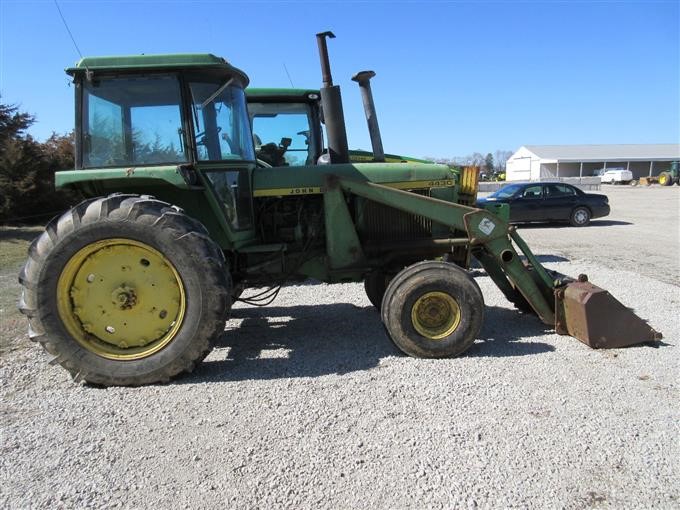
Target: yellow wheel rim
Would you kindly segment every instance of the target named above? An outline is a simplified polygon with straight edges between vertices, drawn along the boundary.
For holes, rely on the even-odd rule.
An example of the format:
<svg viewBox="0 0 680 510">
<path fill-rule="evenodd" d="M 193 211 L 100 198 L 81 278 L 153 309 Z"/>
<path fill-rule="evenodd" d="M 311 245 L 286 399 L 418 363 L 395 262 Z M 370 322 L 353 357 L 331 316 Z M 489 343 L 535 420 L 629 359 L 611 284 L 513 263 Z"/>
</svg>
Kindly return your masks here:
<svg viewBox="0 0 680 510">
<path fill-rule="evenodd" d="M 414 304 L 411 311 L 412 324 L 418 333 L 431 340 L 440 340 L 452 334 L 460 324 L 461 316 L 460 308 L 456 300 L 448 294 L 441 292 L 428 292 L 420 297 Z"/>
<path fill-rule="evenodd" d="M 128 239 L 117 238 L 99 241 L 88 245 L 77 252 L 66 264 L 57 282 L 57 306 L 59 315 L 69 333 L 84 348 L 104 358 L 122 360 L 140 359 L 156 353 L 173 340 L 181 326 L 186 308 L 186 298 L 181 278 L 172 264 L 163 254 L 144 243 Z"/>
<path fill-rule="evenodd" d="M 659 183 L 662 185 L 666 185 L 668 179 L 666 175 L 661 175 L 659 178 Z"/>
</svg>

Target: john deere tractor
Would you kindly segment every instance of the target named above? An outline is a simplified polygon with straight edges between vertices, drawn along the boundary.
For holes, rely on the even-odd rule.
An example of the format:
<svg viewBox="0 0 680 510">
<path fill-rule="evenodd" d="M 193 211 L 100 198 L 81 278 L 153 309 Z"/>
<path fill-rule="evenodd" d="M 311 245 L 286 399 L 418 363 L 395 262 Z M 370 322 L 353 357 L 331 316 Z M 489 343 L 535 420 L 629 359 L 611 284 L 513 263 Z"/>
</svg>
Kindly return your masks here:
<svg viewBox="0 0 680 510">
<path fill-rule="evenodd" d="M 580 277 L 578 281 L 544 270 L 514 229 L 494 214 L 459 203 L 473 181 L 460 172 L 441 165 L 422 163 L 350 163 L 339 89 L 332 81 L 326 43 L 329 33 L 318 34 L 324 85 L 319 89 L 327 134 L 329 163 L 258 167 L 244 91 L 249 78 L 223 59 L 209 54 L 146 55 L 123 57 L 84 58 L 66 72 L 73 77 L 76 99 L 76 169 L 57 173 L 56 186 L 76 188 L 90 198 L 50 222 L 32 245 L 19 279 L 23 287 L 20 309 L 29 319 L 29 336 L 42 345 L 75 379 L 103 385 L 138 385 L 165 381 L 193 368 L 206 356 L 223 329 L 234 298 L 256 305 L 270 302 L 284 283 L 309 278 L 335 283 L 365 281 L 368 296 L 397 347 L 413 357 L 459 356 L 475 341 L 483 320 L 484 302 L 478 285 L 463 267 L 439 259 L 459 247 L 475 256 L 507 298 L 534 311 L 544 322 L 595 347 L 613 347 L 655 340 L 660 335 L 608 294 Z"/>
<path fill-rule="evenodd" d="M 680 184 L 680 172 L 679 167 L 680 163 L 679 161 L 675 161 L 671 163 L 671 164 L 669 169 L 660 173 L 658 177 L 658 181 L 660 185 L 667 186 L 671 186 L 674 184 Z"/>
</svg>

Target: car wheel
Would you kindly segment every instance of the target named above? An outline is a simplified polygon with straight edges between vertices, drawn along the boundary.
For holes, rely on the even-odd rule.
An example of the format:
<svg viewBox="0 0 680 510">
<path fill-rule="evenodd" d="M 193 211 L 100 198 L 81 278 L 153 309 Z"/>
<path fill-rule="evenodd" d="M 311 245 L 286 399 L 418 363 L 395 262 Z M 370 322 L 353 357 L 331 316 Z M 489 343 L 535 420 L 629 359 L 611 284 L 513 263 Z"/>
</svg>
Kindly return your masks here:
<svg viewBox="0 0 680 510">
<path fill-rule="evenodd" d="M 571 226 L 580 227 L 588 225 L 590 221 L 591 215 L 590 211 L 585 207 L 578 207 L 573 210 L 570 219 Z"/>
</svg>

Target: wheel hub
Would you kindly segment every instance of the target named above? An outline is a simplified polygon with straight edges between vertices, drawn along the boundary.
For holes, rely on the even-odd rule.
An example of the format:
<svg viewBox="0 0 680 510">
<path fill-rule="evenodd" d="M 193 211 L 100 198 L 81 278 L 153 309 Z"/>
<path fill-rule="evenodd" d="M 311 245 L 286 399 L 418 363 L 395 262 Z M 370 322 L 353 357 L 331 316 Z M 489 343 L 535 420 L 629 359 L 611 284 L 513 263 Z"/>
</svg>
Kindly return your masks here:
<svg viewBox="0 0 680 510">
<path fill-rule="evenodd" d="M 440 340 L 450 335 L 459 326 L 461 317 L 459 305 L 453 297 L 446 293 L 442 292 L 428 292 L 417 299 L 413 306 L 411 315 L 412 323 L 417 332 L 429 339 L 434 340 Z"/>
<path fill-rule="evenodd" d="M 156 250 L 143 243 L 127 239 L 109 239 L 88 245 L 75 254 L 66 265 L 58 282 L 58 307 L 60 315 L 69 331 L 76 340 L 89 350 L 104 357 L 116 359 L 139 359 L 158 351 L 174 338 L 183 319 L 186 305 L 183 285 L 177 272 L 168 259 Z"/>
<path fill-rule="evenodd" d="M 117 306 L 122 310 L 127 310 L 132 309 L 136 305 L 137 301 L 137 296 L 134 288 L 132 288 L 126 285 L 122 285 L 116 289 L 112 293 L 112 303 Z"/>
</svg>

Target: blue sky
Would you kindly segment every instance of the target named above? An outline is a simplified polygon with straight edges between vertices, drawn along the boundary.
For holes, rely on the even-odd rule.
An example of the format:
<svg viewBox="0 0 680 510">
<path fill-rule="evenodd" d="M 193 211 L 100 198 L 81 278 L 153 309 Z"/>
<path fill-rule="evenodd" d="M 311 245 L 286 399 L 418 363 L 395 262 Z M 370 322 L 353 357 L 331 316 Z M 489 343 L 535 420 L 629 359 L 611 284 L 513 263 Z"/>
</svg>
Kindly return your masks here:
<svg viewBox="0 0 680 510">
<path fill-rule="evenodd" d="M 675 143 L 680 139 L 680 1 L 635 2 L 538 2 L 376 1 L 310 2 L 138 1 L 57 0 L 84 56 L 123 54 L 189 52 L 210 52 L 224 57 L 249 75 L 253 86 L 290 87 L 285 65 L 296 87 L 319 87 L 321 80 L 314 33 L 332 29 L 338 38 L 328 41 L 334 81 L 342 86 L 350 148 L 371 148 L 357 85 L 349 79 L 358 70 L 373 69 L 378 74 L 372 83 L 385 150 L 416 156 L 450 157 L 501 149 L 514 150 L 525 144 L 630 143 Z M 73 91 L 63 70 L 79 58 L 52 0 L 0 0 L 0 94 L 4 103 L 17 104 L 38 118 L 31 132 L 38 139 L 69 131 L 73 125 Z"/>
</svg>

